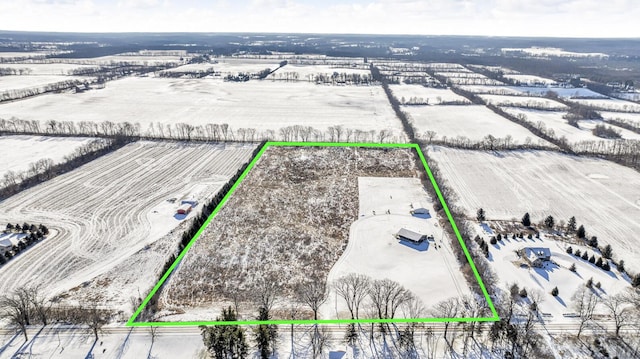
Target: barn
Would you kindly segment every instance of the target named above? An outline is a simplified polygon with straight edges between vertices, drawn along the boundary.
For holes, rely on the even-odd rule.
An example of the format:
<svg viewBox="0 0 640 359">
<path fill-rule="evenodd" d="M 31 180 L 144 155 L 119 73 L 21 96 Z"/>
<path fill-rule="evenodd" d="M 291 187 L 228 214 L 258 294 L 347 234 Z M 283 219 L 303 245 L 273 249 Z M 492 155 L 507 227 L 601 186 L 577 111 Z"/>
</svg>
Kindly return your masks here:
<svg viewBox="0 0 640 359">
<path fill-rule="evenodd" d="M 427 236 L 404 228 L 403 228 L 399 230 L 400 231 L 396 234 L 396 238 L 400 240 L 406 240 L 415 243 L 422 243 L 426 238 L 427 240 Z"/>
<path fill-rule="evenodd" d="M 176 213 L 178 214 L 185 215 L 190 213 L 192 209 L 192 208 L 191 204 L 186 203 L 184 204 L 183 204 L 179 207 L 178 208 Z"/>
</svg>

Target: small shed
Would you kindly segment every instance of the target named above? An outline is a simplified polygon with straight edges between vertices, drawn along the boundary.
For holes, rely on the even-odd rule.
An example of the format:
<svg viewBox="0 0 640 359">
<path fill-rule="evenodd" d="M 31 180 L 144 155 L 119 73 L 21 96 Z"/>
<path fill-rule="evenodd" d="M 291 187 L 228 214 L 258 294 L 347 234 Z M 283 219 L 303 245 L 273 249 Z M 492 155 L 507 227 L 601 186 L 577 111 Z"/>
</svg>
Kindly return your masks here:
<svg viewBox="0 0 640 359">
<path fill-rule="evenodd" d="M 425 214 L 429 215 L 429 209 L 425 206 L 424 206 L 419 202 L 413 204 L 413 209 L 409 212 L 413 215 L 414 214 Z"/>
<path fill-rule="evenodd" d="M 179 207 L 178 208 L 176 213 L 185 215 L 190 213 L 192 208 L 191 204 L 186 203 L 184 204 L 183 204 Z"/>
<path fill-rule="evenodd" d="M 420 243 L 427 239 L 427 236 L 407 229 L 402 227 L 396 235 L 396 238 L 400 240 L 406 240 L 415 243 Z"/>
<path fill-rule="evenodd" d="M 541 267 L 543 263 L 551 260 L 551 253 L 549 248 L 537 247 L 524 247 L 524 256 L 527 261 L 533 266 L 537 267 Z"/>
</svg>

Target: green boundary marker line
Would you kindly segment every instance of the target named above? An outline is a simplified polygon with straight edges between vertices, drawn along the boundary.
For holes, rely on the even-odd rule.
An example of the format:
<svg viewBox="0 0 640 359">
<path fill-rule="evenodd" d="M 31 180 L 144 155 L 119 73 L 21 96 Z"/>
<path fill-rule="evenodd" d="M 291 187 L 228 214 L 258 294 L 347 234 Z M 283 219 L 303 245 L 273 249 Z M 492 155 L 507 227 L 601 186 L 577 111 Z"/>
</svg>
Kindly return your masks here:
<svg viewBox="0 0 640 359">
<path fill-rule="evenodd" d="M 450 322 L 491 322 L 500 320 L 499 316 L 466 246 L 464 242 L 427 162 L 418 144 L 408 143 L 391 144 L 381 143 L 347 143 L 325 142 L 267 142 L 258 153 L 211 214 L 147 296 L 126 324 L 126 326 L 136 327 L 159 326 L 165 327 L 176 326 L 227 325 L 294 324 L 340 324 L 363 323 L 412 323 L 419 322 L 423 323 Z M 313 320 L 271 320 L 265 321 L 253 320 L 225 322 L 221 321 L 156 322 L 135 322 L 137 318 L 152 298 L 162 286 L 200 235 L 223 206 L 269 146 L 300 147 L 355 147 L 378 148 L 412 148 L 416 150 L 451 225 L 482 291 L 493 317 L 463 318 L 415 318 L 371 319 L 335 319 Z"/>
</svg>

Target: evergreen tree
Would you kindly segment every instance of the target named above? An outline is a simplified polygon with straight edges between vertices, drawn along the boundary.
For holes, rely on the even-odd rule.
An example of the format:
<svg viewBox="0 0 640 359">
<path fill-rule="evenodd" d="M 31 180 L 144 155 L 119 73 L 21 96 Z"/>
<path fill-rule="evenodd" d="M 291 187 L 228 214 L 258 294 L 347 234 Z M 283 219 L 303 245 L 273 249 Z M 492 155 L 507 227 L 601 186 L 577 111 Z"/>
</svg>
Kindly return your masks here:
<svg viewBox="0 0 640 359">
<path fill-rule="evenodd" d="M 520 291 L 519 286 L 515 283 L 511 285 L 510 289 L 510 293 L 511 297 L 515 300 Z"/>
<path fill-rule="evenodd" d="M 572 263 L 571 267 L 569 269 L 571 270 L 569 271 L 576 272 L 576 268 L 575 263 Z"/>
<path fill-rule="evenodd" d="M 611 259 L 612 257 L 612 247 L 608 244 L 603 248 L 602 252 L 602 256 L 607 259 Z"/>
<path fill-rule="evenodd" d="M 566 253 L 568 254 L 572 254 L 573 252 L 573 250 L 571 246 L 570 246 L 566 249 Z"/>
<path fill-rule="evenodd" d="M 490 240 L 490 243 L 493 245 L 497 244 L 497 240 L 495 236 L 492 236 Z"/>
<path fill-rule="evenodd" d="M 546 227 L 549 229 L 553 229 L 555 222 L 553 216 L 549 215 L 550 216 L 546 217 L 544 222 Z"/>
<path fill-rule="evenodd" d="M 559 291 L 557 287 L 557 286 L 553 288 L 551 292 L 551 293 L 553 296 L 557 296 L 559 295 Z"/>
<path fill-rule="evenodd" d="M 640 273 L 634 276 L 632 280 L 632 286 L 636 288 L 640 287 Z"/>
<path fill-rule="evenodd" d="M 529 239 L 533 239 L 533 237 L 531 233 L 529 233 L 527 237 Z"/>
<path fill-rule="evenodd" d="M 19 232 L 20 231 L 22 230 L 21 226 L 18 224 L 17 223 L 14 227 L 15 231 Z"/>
<path fill-rule="evenodd" d="M 22 230 L 25 231 L 27 231 L 30 227 L 30 225 L 26 222 L 24 222 L 22 226 Z"/>
<path fill-rule="evenodd" d="M 529 227 L 531 225 L 530 216 L 528 212 L 526 213 L 525 213 L 523 217 L 521 222 L 525 227 Z"/>
<path fill-rule="evenodd" d="M 583 225 L 580 225 L 577 231 L 577 236 L 582 239 L 586 237 L 586 234 L 585 229 Z"/>
<path fill-rule="evenodd" d="M 593 284 L 593 278 L 589 278 L 585 285 L 588 288 L 592 288 Z"/>
<path fill-rule="evenodd" d="M 617 266 L 618 270 L 620 273 L 624 273 L 625 272 L 624 261 L 625 260 L 620 260 L 620 261 Z"/>
<path fill-rule="evenodd" d="M 597 282 L 595 285 L 596 288 L 599 289 L 601 288 L 601 282 Z"/>
<path fill-rule="evenodd" d="M 581 253 L 580 249 L 577 249 L 574 253 L 575 256 L 580 257 L 581 257 Z"/>
<path fill-rule="evenodd" d="M 274 354 L 276 349 L 275 344 L 277 337 L 277 327 L 274 325 L 259 324 L 254 330 L 256 345 L 260 354 L 261 359 L 269 359 L 273 353 Z M 270 320 L 269 311 L 265 308 L 261 306 L 257 319 L 263 321 Z"/>
<path fill-rule="evenodd" d="M 6 230 L 11 231 L 15 228 L 14 227 L 13 224 L 9 223 L 6 226 Z"/>
<path fill-rule="evenodd" d="M 599 257 L 596 261 L 595 265 L 600 268 L 602 268 L 603 264 L 603 262 L 602 257 Z"/>
<path fill-rule="evenodd" d="M 581 258 L 584 260 L 588 260 L 589 258 L 588 253 L 589 252 L 585 251 L 582 256 Z"/>
<path fill-rule="evenodd" d="M 212 356 L 216 359 L 243 359 L 247 357 L 248 351 L 248 347 L 246 341 L 244 329 L 237 325 L 222 325 L 209 327 L 201 326 L 200 328 L 202 333 L 204 345 Z M 237 315 L 231 306 L 223 310 L 222 317 L 218 317 L 216 321 L 237 321 Z"/>
<path fill-rule="evenodd" d="M 596 262 L 595 255 L 593 255 L 589 258 L 589 262 L 593 264 Z"/>
<path fill-rule="evenodd" d="M 504 240 L 503 239 L 501 234 L 499 233 L 497 236 L 497 240 L 500 241 Z"/>
<path fill-rule="evenodd" d="M 569 233 L 572 233 L 576 231 L 576 221 L 575 216 L 572 216 L 569 220 L 567 224 L 567 229 Z"/>
<path fill-rule="evenodd" d="M 525 288 L 522 288 L 519 292 L 519 296 L 523 298 L 527 297 L 527 292 Z"/>
<path fill-rule="evenodd" d="M 483 208 L 479 208 L 477 212 L 477 220 L 481 222 L 486 220 L 485 212 Z"/>
</svg>

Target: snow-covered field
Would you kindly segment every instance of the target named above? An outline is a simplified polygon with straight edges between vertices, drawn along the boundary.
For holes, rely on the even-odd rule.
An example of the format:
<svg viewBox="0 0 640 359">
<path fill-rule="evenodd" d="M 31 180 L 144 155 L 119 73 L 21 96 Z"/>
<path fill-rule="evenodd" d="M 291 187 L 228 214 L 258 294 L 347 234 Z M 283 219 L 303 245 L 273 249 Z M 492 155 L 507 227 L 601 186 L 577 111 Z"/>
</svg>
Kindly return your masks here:
<svg viewBox="0 0 640 359">
<path fill-rule="evenodd" d="M 529 48 L 501 48 L 502 52 L 506 53 L 513 52 L 521 52 L 532 56 L 549 57 L 595 57 L 606 58 L 610 56 L 603 53 L 593 53 L 575 52 L 567 51 L 563 49 L 559 48 L 545 47 L 531 47 Z"/>
<path fill-rule="evenodd" d="M 557 82 L 551 79 L 541 77 L 533 75 L 517 74 L 507 74 L 503 77 L 517 81 L 521 84 L 525 85 L 544 84 L 548 85 L 553 84 L 557 84 Z"/>
<path fill-rule="evenodd" d="M 534 223 L 551 214 L 558 220 L 566 221 L 572 216 L 576 217 L 578 224 L 583 224 L 589 236 L 596 235 L 601 244 L 612 244 L 615 258 L 624 259 L 628 268 L 636 272 L 640 271 L 640 248 L 637 237 L 640 232 L 640 181 L 640 174 L 632 169 L 604 160 L 574 157 L 551 152 L 533 151 L 498 152 L 494 153 L 451 149 L 435 146 L 429 148 L 429 156 L 435 161 L 457 196 L 457 203 L 470 215 L 475 215 L 477 208 L 484 208 L 489 219 L 502 219 L 507 220 L 521 218 L 525 212 L 529 212 Z"/>
<path fill-rule="evenodd" d="M 396 98 L 402 102 L 402 98 L 404 98 L 406 103 L 411 102 L 411 99 L 415 98 L 417 102 L 421 103 L 436 104 L 443 102 L 458 101 L 467 103 L 471 102 L 463 97 L 456 94 L 448 89 L 443 89 L 427 87 L 421 85 L 409 84 L 402 84 L 400 85 L 390 85 L 390 88 Z"/>
<path fill-rule="evenodd" d="M 369 70 L 354 68 L 336 67 L 328 65 L 304 65 L 288 64 L 274 73 L 268 76 L 267 79 L 277 80 L 290 79 L 294 73 L 298 81 L 314 81 L 315 77 L 319 75 L 322 75 L 329 78 L 335 73 L 347 75 L 356 74 L 365 77 L 371 77 L 371 72 Z"/>
<path fill-rule="evenodd" d="M 450 247 L 450 241 L 442 238 L 443 230 L 439 227 L 437 219 L 430 216 L 423 218 L 410 215 L 411 205 L 428 207 L 430 213 L 435 213 L 432 202 L 418 178 L 359 177 L 358 181 L 359 199 L 359 219 L 351 225 L 348 245 L 340 258 L 332 268 L 328 276 L 329 283 L 352 273 L 366 275 L 373 279 L 388 279 L 398 282 L 420 299 L 425 308 L 432 308 L 439 302 L 454 297 L 460 298 L 471 293 L 467 284 L 459 269 L 459 265 Z M 320 310 L 327 317 L 349 319 L 349 313 L 343 299 L 336 300 L 335 290 L 331 290 L 327 301 Z M 419 245 L 397 240 L 394 236 L 402 227 L 422 234 L 434 236 L 435 241 L 426 241 Z M 427 313 L 423 312 L 421 317 L 428 317 Z M 409 313 L 405 313 L 405 317 L 411 317 Z"/>
<path fill-rule="evenodd" d="M 470 105 L 466 106 L 403 106 L 403 110 L 410 114 L 418 133 L 422 134 L 428 131 L 436 131 L 436 139 L 441 139 L 445 136 L 450 139 L 462 136 L 474 141 L 479 141 L 490 134 L 497 138 L 504 138 L 509 135 L 516 143 L 523 144 L 529 137 L 534 144 L 542 143 L 551 147 L 552 145 L 536 136 L 525 128 L 514 123 L 500 116 L 483 106 L 477 105 Z"/>
<path fill-rule="evenodd" d="M 50 54 L 50 52 L 0 52 L 0 58 L 7 59 L 16 59 L 37 58 L 44 58 L 45 56 Z M 2 64 L 3 68 L 5 64 Z"/>
<path fill-rule="evenodd" d="M 613 96 L 630 101 L 634 101 L 636 102 L 640 101 L 640 92 L 635 91 L 637 92 L 626 92 L 614 93 Z"/>
<path fill-rule="evenodd" d="M 0 63 L 0 69 L 10 69 L 18 71 L 18 74 L 22 69 L 24 75 L 31 75 L 35 76 L 40 75 L 69 75 L 74 70 L 82 69 L 84 70 L 92 68 L 96 68 L 96 66 L 72 64 L 60 63 L 51 63 L 47 64 L 35 63 L 14 63 L 6 64 Z"/>
<path fill-rule="evenodd" d="M 623 111 L 627 111 L 631 112 L 640 113 L 640 105 L 632 102 L 618 99 L 612 99 L 607 98 L 605 99 L 574 99 L 570 101 L 590 106 L 591 106 L 597 109 L 614 111 L 618 110 Z"/>
<path fill-rule="evenodd" d="M 521 115 L 526 116 L 526 120 L 536 124 L 540 121 L 543 123 L 546 129 L 553 129 L 553 136 L 558 138 L 565 136 L 571 142 L 576 142 L 586 140 L 603 140 L 605 139 L 593 135 L 591 131 L 598 124 L 603 124 L 611 127 L 620 132 L 623 139 L 640 139 L 640 135 L 628 130 L 607 124 L 602 121 L 592 121 L 584 120 L 578 121 L 579 128 L 569 125 L 563 117 L 567 112 L 538 110 L 508 107 L 501 108 L 506 112 L 516 116 Z"/>
<path fill-rule="evenodd" d="M 93 300 L 110 307 L 130 309 L 129 298 L 145 292 L 157 282 L 157 275 L 171 251 L 147 257 L 154 261 L 131 261 L 132 255 L 142 252 L 181 223 L 184 218 L 174 213 L 184 198 L 203 200 L 211 197 L 251 156 L 253 146 L 231 146 L 204 144 L 139 142 L 134 143 L 67 173 L 4 200 L 0 205 L 0 223 L 43 223 L 55 233 L 44 241 L 33 246 L 0 268 L 0 276 L 13 279 L 0 281 L 0 292 L 6 293 L 24 284 L 36 285 L 41 284 L 47 295 L 60 295 L 63 299 L 73 292 L 74 299 L 83 302 L 87 300 L 79 286 L 120 265 L 128 267 L 123 275 L 119 272 L 99 284 L 99 290 L 91 292 Z M 167 202 L 174 197 L 175 203 Z"/>
<path fill-rule="evenodd" d="M 586 88 L 575 88 L 553 87 L 518 86 L 495 86 L 473 85 L 463 85 L 459 87 L 473 93 L 482 94 L 507 95 L 518 95 L 543 96 L 550 91 L 557 93 L 561 97 L 565 98 L 582 97 L 597 97 L 605 99 L 608 98 L 606 96 L 590 90 Z"/>
<path fill-rule="evenodd" d="M 81 81 L 87 80 L 90 78 L 79 76 L 47 75 L 24 75 L 22 76 L 0 76 L 0 94 L 7 91 L 28 89 L 33 88 L 37 88 L 52 84 L 61 82 L 78 80 Z"/>
<path fill-rule="evenodd" d="M 509 96 L 495 95 L 481 94 L 480 97 L 488 103 L 498 106 L 514 106 L 529 107 L 542 108 L 552 110 L 565 110 L 569 107 L 559 102 L 545 98 L 538 97 L 518 96 Z"/>
<path fill-rule="evenodd" d="M 598 111 L 602 116 L 605 119 L 618 119 L 622 120 L 635 122 L 640 124 L 640 113 L 634 113 L 616 112 Z"/>
<path fill-rule="evenodd" d="M 229 74 L 236 74 L 241 72 L 246 73 L 256 73 L 264 70 L 267 68 L 274 70 L 279 67 L 278 61 L 270 60 L 260 60 L 244 59 L 240 60 L 234 59 L 217 59 L 217 62 L 189 64 L 166 70 L 167 72 L 173 72 L 204 71 L 208 69 L 213 68 L 216 73 L 220 73 L 222 77 Z"/>
<path fill-rule="evenodd" d="M 0 178 L 9 171 L 18 172 L 28 171 L 30 164 L 42 159 L 50 158 L 56 163 L 62 162 L 65 156 L 69 155 L 77 148 L 93 140 L 89 138 L 59 137 L 31 136 L 4 136 L 0 137 Z"/>
<path fill-rule="evenodd" d="M 182 122 L 196 125 L 228 123 L 232 129 L 253 128 L 261 132 L 271 130 L 277 134 L 280 128 L 296 125 L 311 126 L 317 130 L 324 131 L 329 127 L 338 125 L 355 130 L 370 131 L 391 130 L 400 142 L 404 138 L 400 121 L 396 117 L 381 86 L 335 86 L 317 85 L 305 82 L 291 83 L 267 81 L 251 81 L 243 83 L 227 82 L 217 79 L 173 79 L 151 78 L 128 78 L 106 83 L 106 88 L 75 94 L 52 94 L 6 104 L 0 106 L 0 117 L 9 118 L 13 116 L 23 119 L 45 121 L 53 119 L 60 121 L 103 121 L 140 123 L 143 131 L 152 123 L 174 124 Z"/>
</svg>

